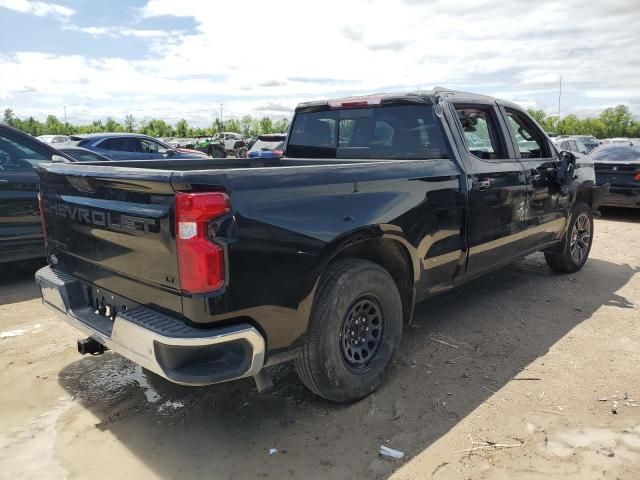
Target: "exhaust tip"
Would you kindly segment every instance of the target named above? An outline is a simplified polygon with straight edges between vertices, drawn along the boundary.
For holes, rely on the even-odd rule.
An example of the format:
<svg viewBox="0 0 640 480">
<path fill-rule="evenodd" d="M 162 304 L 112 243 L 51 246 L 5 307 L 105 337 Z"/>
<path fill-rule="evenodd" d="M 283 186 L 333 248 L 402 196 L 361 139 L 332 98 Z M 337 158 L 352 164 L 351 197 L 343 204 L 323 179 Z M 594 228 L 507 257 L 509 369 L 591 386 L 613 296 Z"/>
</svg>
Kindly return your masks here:
<svg viewBox="0 0 640 480">
<path fill-rule="evenodd" d="M 77 341 L 77 346 L 78 352 L 82 355 L 90 354 L 93 355 L 99 355 L 103 353 L 106 349 L 106 347 L 92 338 L 88 338 Z"/>
</svg>

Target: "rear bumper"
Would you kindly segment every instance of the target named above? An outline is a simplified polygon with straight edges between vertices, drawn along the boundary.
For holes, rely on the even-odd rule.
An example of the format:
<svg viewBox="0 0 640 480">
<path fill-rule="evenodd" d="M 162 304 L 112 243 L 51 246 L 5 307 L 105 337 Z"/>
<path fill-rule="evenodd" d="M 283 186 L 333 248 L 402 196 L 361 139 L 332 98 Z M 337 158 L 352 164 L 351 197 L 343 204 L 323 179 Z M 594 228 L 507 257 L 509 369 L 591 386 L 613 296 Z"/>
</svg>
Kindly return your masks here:
<svg viewBox="0 0 640 480">
<path fill-rule="evenodd" d="M 36 272 L 36 281 L 40 287 L 44 304 L 62 316 L 70 324 L 106 347 L 172 382 L 185 385 L 200 386 L 256 375 L 263 368 L 265 357 L 265 339 L 252 325 L 242 324 L 229 327 L 211 329 L 193 328 L 176 318 L 137 305 L 132 308 L 118 312 L 112 320 L 95 312 L 89 298 L 88 285 L 73 276 L 47 266 Z"/>
</svg>

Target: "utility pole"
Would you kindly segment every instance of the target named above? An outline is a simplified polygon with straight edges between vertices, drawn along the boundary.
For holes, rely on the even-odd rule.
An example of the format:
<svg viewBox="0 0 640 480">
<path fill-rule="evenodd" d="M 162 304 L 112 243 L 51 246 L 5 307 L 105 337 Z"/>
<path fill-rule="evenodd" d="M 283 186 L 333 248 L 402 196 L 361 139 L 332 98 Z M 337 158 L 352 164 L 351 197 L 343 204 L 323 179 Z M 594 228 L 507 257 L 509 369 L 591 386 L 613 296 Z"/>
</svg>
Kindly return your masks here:
<svg viewBox="0 0 640 480">
<path fill-rule="evenodd" d="M 63 107 L 64 111 L 64 120 L 66 126 L 67 120 L 66 106 Z"/>
<path fill-rule="evenodd" d="M 561 105 L 562 85 L 562 76 L 560 76 L 559 83 L 558 105 L 558 121 L 560 121 L 561 115 Z"/>
<path fill-rule="evenodd" d="M 223 103 L 220 103 L 220 121 L 222 125 L 223 122 Z"/>
</svg>

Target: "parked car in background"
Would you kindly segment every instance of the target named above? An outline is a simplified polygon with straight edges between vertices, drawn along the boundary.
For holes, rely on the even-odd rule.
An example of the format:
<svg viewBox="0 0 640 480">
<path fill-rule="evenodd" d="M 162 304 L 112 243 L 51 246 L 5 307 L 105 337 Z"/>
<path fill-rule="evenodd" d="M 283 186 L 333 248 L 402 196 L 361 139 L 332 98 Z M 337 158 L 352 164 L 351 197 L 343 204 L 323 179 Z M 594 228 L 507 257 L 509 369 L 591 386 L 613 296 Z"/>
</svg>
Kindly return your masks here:
<svg viewBox="0 0 640 480">
<path fill-rule="evenodd" d="M 54 145 L 54 146 L 65 143 L 68 139 L 68 136 L 64 135 L 41 135 L 36 137 L 39 140 L 45 143 Z"/>
<path fill-rule="evenodd" d="M 72 145 L 81 147 L 98 153 L 113 160 L 139 160 L 171 158 L 178 159 L 195 159 L 202 158 L 201 153 L 191 152 L 187 153 L 178 150 L 152 137 L 140 134 L 126 133 L 93 133 L 95 134 L 77 135 L 70 136 L 66 145 Z"/>
<path fill-rule="evenodd" d="M 628 144 L 632 143 L 630 139 L 625 137 L 617 137 L 613 138 L 606 138 L 601 140 L 599 144 L 625 144 L 630 145 Z"/>
<path fill-rule="evenodd" d="M 39 180 L 36 169 L 39 164 L 50 162 L 54 159 L 62 162 L 74 160 L 65 153 L 57 150 L 48 144 L 9 126 L 0 125 L 0 263 L 45 257 L 44 241 L 38 205 L 38 186 Z"/>
<path fill-rule="evenodd" d="M 594 164 L 597 185 L 610 184 L 610 189 L 601 201 L 601 205 L 636 208 L 640 208 L 640 146 L 619 144 L 610 144 L 600 146 L 589 155 Z"/>
<path fill-rule="evenodd" d="M 589 150 L 584 143 L 576 138 L 572 137 L 557 137 L 552 140 L 559 149 L 569 151 L 580 154 L 584 155 L 588 154 Z"/>
<path fill-rule="evenodd" d="M 286 134 L 268 134 L 258 136 L 256 141 L 253 144 L 247 154 L 247 158 L 278 159 L 283 156 L 284 143 L 286 139 Z"/>
<path fill-rule="evenodd" d="M 580 141 L 584 144 L 588 151 L 589 152 L 590 152 L 594 149 L 599 146 L 599 142 L 598 139 L 593 136 L 589 135 L 574 135 L 573 138 Z"/>
<path fill-rule="evenodd" d="M 185 138 L 173 138 L 163 143 L 167 143 L 170 146 L 177 149 L 180 148 L 187 148 L 189 144 L 190 145 L 193 145 L 193 139 Z"/>
<path fill-rule="evenodd" d="M 110 161 L 111 159 L 105 156 L 93 151 L 80 147 L 74 146 L 62 146 L 57 148 L 57 150 L 63 152 L 71 157 L 77 161 L 81 162 L 104 161 Z"/>
</svg>

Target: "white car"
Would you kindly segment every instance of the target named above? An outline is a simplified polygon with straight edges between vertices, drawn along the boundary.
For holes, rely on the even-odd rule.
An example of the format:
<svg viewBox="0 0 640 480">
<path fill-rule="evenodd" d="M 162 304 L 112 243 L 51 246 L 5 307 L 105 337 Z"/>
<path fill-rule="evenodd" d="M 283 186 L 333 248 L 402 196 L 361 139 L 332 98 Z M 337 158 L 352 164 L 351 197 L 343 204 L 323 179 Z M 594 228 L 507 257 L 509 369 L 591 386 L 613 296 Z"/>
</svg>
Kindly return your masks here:
<svg viewBox="0 0 640 480">
<path fill-rule="evenodd" d="M 631 142 L 632 141 L 628 138 L 622 137 L 618 137 L 614 138 L 607 138 L 602 140 L 601 143 L 604 144 L 630 144 Z"/>
<path fill-rule="evenodd" d="M 45 143 L 54 145 L 57 144 L 61 144 L 67 142 L 69 137 L 64 135 L 41 135 L 36 137 L 41 141 Z"/>
</svg>

